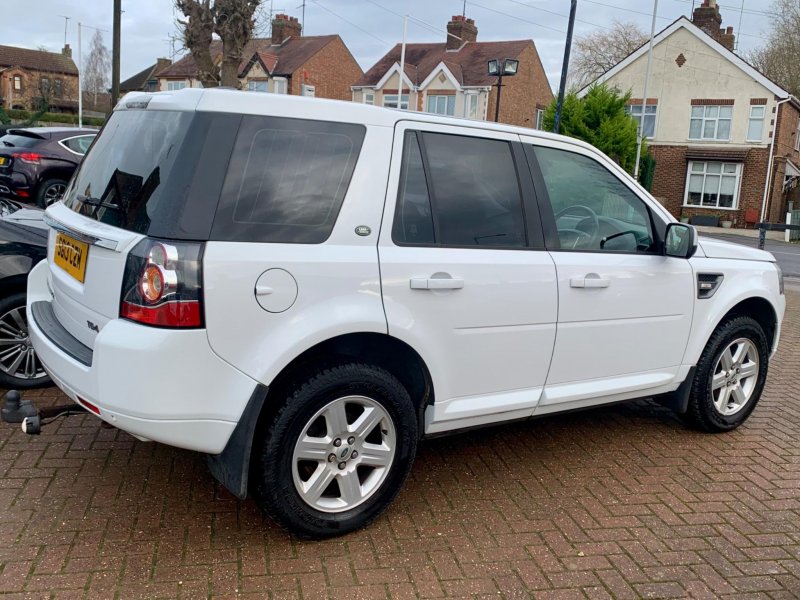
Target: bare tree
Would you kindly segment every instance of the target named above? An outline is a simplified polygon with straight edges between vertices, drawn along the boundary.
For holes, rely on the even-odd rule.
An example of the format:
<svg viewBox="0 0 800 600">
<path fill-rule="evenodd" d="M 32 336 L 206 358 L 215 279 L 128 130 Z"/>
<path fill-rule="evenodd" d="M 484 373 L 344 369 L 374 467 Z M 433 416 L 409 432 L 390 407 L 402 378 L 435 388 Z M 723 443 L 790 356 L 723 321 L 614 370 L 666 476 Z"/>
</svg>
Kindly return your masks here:
<svg viewBox="0 0 800 600">
<path fill-rule="evenodd" d="M 750 62 L 765 75 L 783 87 L 796 97 L 800 92 L 800 38 L 797 33 L 800 29 L 800 0 L 773 0 L 772 11 L 777 15 L 770 19 L 771 28 L 767 36 L 769 43 L 749 53 L 747 57 Z"/>
<path fill-rule="evenodd" d="M 111 56 L 108 48 L 104 45 L 102 33 L 97 29 L 92 38 L 90 51 L 84 63 L 83 86 L 88 93 L 93 95 L 94 100 L 93 104 L 97 106 L 97 97 L 108 90 L 110 83 Z"/>
<path fill-rule="evenodd" d="M 198 77 L 204 87 L 226 86 L 239 87 L 238 69 L 243 57 L 244 48 L 252 37 L 255 26 L 256 16 L 261 0 L 175 0 L 176 6 L 186 18 L 178 22 L 182 29 L 184 45 L 191 52 L 198 69 Z M 216 64 L 210 48 L 215 33 L 222 41 L 222 54 L 220 63 Z"/>
<path fill-rule="evenodd" d="M 574 53 L 570 70 L 570 89 L 579 89 L 587 85 L 614 66 L 645 43 L 648 39 L 648 35 L 633 22 L 621 22 L 615 20 L 609 30 L 595 31 L 577 38 L 574 45 Z"/>
</svg>

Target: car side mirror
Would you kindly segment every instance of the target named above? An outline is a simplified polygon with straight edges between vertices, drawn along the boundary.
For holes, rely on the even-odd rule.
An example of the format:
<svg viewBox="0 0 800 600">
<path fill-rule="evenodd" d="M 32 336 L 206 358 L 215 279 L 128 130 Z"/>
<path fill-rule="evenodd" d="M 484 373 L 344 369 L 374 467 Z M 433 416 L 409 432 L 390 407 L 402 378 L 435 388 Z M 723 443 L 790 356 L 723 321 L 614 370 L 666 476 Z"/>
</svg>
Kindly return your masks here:
<svg viewBox="0 0 800 600">
<path fill-rule="evenodd" d="M 664 251 L 665 256 L 688 259 L 696 253 L 698 245 L 698 236 L 697 231 L 693 226 L 681 223 L 670 223 L 667 227 L 665 236 Z"/>
</svg>

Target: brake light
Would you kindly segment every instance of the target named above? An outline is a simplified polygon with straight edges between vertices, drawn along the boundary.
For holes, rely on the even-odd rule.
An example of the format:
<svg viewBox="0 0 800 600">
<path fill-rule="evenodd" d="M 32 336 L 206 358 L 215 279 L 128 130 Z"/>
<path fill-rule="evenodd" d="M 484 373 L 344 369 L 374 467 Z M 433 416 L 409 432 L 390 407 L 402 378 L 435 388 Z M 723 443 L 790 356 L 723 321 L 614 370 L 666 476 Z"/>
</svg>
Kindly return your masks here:
<svg viewBox="0 0 800 600">
<path fill-rule="evenodd" d="M 145 238 L 128 255 L 123 282 L 120 317 L 150 326 L 170 328 L 198 328 L 203 326 L 201 261 L 203 245 L 199 243 L 157 241 Z"/>
<path fill-rule="evenodd" d="M 17 153 L 13 153 L 12 156 L 17 159 L 30 164 L 39 164 L 42 157 L 42 155 L 38 153 L 32 152 L 21 152 Z"/>
</svg>

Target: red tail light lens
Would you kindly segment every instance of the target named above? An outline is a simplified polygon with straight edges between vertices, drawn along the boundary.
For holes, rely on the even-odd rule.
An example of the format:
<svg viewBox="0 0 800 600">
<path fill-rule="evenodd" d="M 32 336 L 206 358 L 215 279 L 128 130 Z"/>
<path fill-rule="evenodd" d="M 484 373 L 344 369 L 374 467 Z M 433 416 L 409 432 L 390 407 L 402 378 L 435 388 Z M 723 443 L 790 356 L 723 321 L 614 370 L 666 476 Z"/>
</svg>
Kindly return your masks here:
<svg viewBox="0 0 800 600">
<path fill-rule="evenodd" d="M 15 158 L 27 163 L 34 164 L 39 164 L 42 157 L 42 155 L 38 153 L 32 152 L 19 152 L 12 155 Z"/>
<path fill-rule="evenodd" d="M 201 260 L 203 245 L 198 243 L 159 241 L 144 239 L 128 255 L 123 283 L 120 317 L 151 326 L 170 328 L 203 328 Z"/>
</svg>

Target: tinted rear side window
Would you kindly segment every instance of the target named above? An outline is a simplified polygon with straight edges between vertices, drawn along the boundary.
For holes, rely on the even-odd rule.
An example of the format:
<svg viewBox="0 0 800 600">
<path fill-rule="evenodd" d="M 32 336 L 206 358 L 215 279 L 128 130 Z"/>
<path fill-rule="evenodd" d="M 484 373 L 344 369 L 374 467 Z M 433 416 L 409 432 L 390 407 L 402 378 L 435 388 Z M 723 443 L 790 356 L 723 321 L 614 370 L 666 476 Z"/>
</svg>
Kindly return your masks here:
<svg viewBox="0 0 800 600">
<path fill-rule="evenodd" d="M 359 125 L 259 116 L 244 116 L 231 157 L 210 239 L 230 241 L 295 243 L 322 243 L 331 233 L 352 176 L 366 129 Z"/>
</svg>

